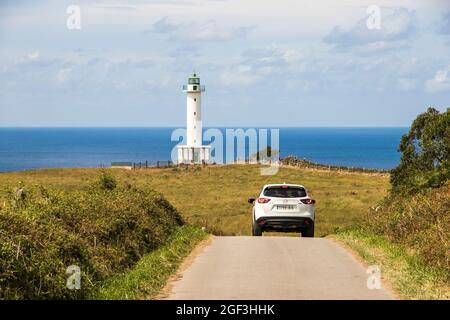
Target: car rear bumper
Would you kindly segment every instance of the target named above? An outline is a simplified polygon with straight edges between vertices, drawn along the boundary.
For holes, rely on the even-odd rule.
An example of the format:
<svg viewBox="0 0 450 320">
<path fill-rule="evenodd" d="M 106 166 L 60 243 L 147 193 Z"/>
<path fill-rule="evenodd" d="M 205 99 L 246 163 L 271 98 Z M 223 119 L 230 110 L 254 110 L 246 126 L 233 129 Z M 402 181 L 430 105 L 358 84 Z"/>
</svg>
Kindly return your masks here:
<svg viewBox="0 0 450 320">
<path fill-rule="evenodd" d="M 255 222 L 265 231 L 283 231 L 281 232 L 290 231 L 294 231 L 303 230 L 313 225 L 314 221 L 308 217 L 261 217 Z"/>
</svg>

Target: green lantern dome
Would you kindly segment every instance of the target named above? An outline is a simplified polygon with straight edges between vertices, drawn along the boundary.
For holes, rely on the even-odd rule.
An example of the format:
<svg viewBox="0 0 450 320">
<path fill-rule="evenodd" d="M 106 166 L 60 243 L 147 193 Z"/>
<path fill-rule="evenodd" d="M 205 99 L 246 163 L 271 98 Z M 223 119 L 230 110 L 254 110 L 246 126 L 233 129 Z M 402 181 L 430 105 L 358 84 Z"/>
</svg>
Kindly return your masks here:
<svg viewBox="0 0 450 320">
<path fill-rule="evenodd" d="M 205 86 L 201 85 L 200 84 L 200 79 L 195 72 L 188 79 L 188 83 L 187 85 L 183 85 L 183 91 L 186 92 L 204 92 L 205 90 Z"/>
<path fill-rule="evenodd" d="M 188 84 L 193 85 L 200 85 L 200 78 L 194 73 L 188 80 Z"/>
</svg>

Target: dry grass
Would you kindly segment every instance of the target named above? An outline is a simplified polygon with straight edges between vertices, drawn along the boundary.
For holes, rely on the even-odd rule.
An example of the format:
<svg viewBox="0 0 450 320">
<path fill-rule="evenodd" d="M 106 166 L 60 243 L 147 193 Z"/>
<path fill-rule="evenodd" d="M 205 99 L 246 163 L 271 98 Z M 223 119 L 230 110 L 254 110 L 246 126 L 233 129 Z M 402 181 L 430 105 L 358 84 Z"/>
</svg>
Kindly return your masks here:
<svg viewBox="0 0 450 320">
<path fill-rule="evenodd" d="M 133 171 L 115 170 L 114 173 L 120 185 L 129 183 L 140 188 L 147 186 L 161 192 L 181 213 L 188 222 L 201 226 L 205 226 L 215 234 L 240 235 L 249 235 L 251 223 L 251 207 L 247 202 L 247 198 L 257 196 L 263 184 L 284 182 L 303 184 L 317 201 L 316 236 L 322 236 L 332 233 L 338 228 L 350 227 L 361 221 L 369 208 L 385 197 L 388 186 L 388 176 L 375 174 L 369 175 L 349 172 L 325 171 L 310 169 L 280 168 L 278 174 L 271 176 L 261 176 L 260 167 L 255 165 L 234 165 L 232 166 L 211 166 L 204 168 L 199 167 L 186 169 L 169 168 L 165 169 L 147 169 Z M 98 175 L 100 169 L 50 169 L 8 173 L 0 173 L 0 207 L 5 194 L 21 183 L 26 186 L 41 184 L 48 188 L 77 189 L 94 181 Z"/>
</svg>

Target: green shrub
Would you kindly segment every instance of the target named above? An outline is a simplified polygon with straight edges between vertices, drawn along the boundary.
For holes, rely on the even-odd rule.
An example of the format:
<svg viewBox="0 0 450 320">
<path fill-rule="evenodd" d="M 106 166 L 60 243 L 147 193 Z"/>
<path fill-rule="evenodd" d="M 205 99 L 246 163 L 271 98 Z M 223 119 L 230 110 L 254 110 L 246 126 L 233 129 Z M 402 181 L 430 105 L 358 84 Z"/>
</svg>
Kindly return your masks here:
<svg viewBox="0 0 450 320">
<path fill-rule="evenodd" d="M 151 299 L 157 299 L 158 295 L 167 283 L 169 277 L 175 273 L 185 257 L 189 255 L 194 247 L 209 235 L 197 227 L 186 225 L 177 229 L 168 240 L 166 244 L 146 255 L 131 269 L 110 278 L 105 282 L 94 296 L 93 299 L 116 299 L 120 300 Z"/>
<path fill-rule="evenodd" d="M 443 113 L 430 108 L 415 119 L 408 134 L 403 135 L 399 148 L 402 153 L 400 164 L 391 171 L 391 189 L 388 195 L 379 206 L 370 211 L 367 221 L 363 227 L 379 235 L 384 235 L 391 241 L 400 245 L 429 265 L 445 271 L 450 276 L 450 167 L 450 109 Z"/>
<path fill-rule="evenodd" d="M 385 235 L 390 240 L 400 244 L 405 248 L 410 250 L 429 265 L 445 270 L 450 274 L 450 250 L 449 246 L 450 236 L 450 109 L 441 114 L 433 108 L 429 108 L 425 113 L 419 115 L 414 121 L 408 134 L 402 137 L 399 149 L 402 153 L 401 161 L 398 167 L 391 171 L 391 189 L 388 195 L 381 204 L 370 212 L 367 220 L 366 227 L 377 234 Z"/>
<path fill-rule="evenodd" d="M 144 255 L 164 244 L 176 228 L 183 224 L 181 216 L 161 195 L 151 190 L 141 190 L 133 187 L 121 188 L 116 185 L 114 189 L 95 186 L 75 191 L 48 191 L 43 188 L 27 189 L 27 201 L 18 206 L 14 206 L 14 200 L 0 211 L 0 299 L 79 299 L 89 297 L 105 279 L 132 266 Z M 80 266 L 82 274 L 80 290 L 70 290 L 66 288 L 66 268 L 72 265 Z"/>
<path fill-rule="evenodd" d="M 117 186 L 117 182 L 113 174 L 112 173 L 105 170 L 102 170 L 99 179 L 99 184 L 102 189 L 107 190 L 112 190 L 116 188 Z"/>
<path fill-rule="evenodd" d="M 410 249 L 430 265 L 446 270 L 450 276 L 450 250 L 449 246 L 450 240 L 450 182 L 437 189 L 424 190 L 412 196 L 400 195 L 392 194 L 384 200 L 382 204 L 369 213 L 367 226 L 373 231 L 378 234 L 384 234 L 392 241 L 401 244 L 406 248 Z"/>
<path fill-rule="evenodd" d="M 418 192 L 425 188 L 435 188 L 444 184 L 450 177 L 450 107 L 446 112 L 442 113 L 430 107 L 425 113 L 419 115 L 414 121 L 408 134 L 403 136 L 398 150 L 403 153 L 401 159 L 399 166 L 392 170 L 391 175 L 391 183 L 394 191 L 407 194 Z"/>
</svg>

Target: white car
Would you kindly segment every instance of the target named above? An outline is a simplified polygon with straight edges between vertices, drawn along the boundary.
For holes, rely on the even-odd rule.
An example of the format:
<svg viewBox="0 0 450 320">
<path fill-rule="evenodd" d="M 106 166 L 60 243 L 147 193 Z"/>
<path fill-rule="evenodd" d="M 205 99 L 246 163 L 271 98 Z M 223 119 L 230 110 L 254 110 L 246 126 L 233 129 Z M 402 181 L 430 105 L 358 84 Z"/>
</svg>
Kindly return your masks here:
<svg viewBox="0 0 450 320">
<path fill-rule="evenodd" d="M 264 186 L 258 198 L 249 198 L 247 202 L 254 204 L 253 209 L 253 223 L 252 232 L 253 236 L 261 236 L 264 231 L 277 232 L 300 232 L 303 237 L 314 237 L 315 201 L 309 196 L 307 191 L 304 186 L 291 184 L 270 184 Z"/>
</svg>

